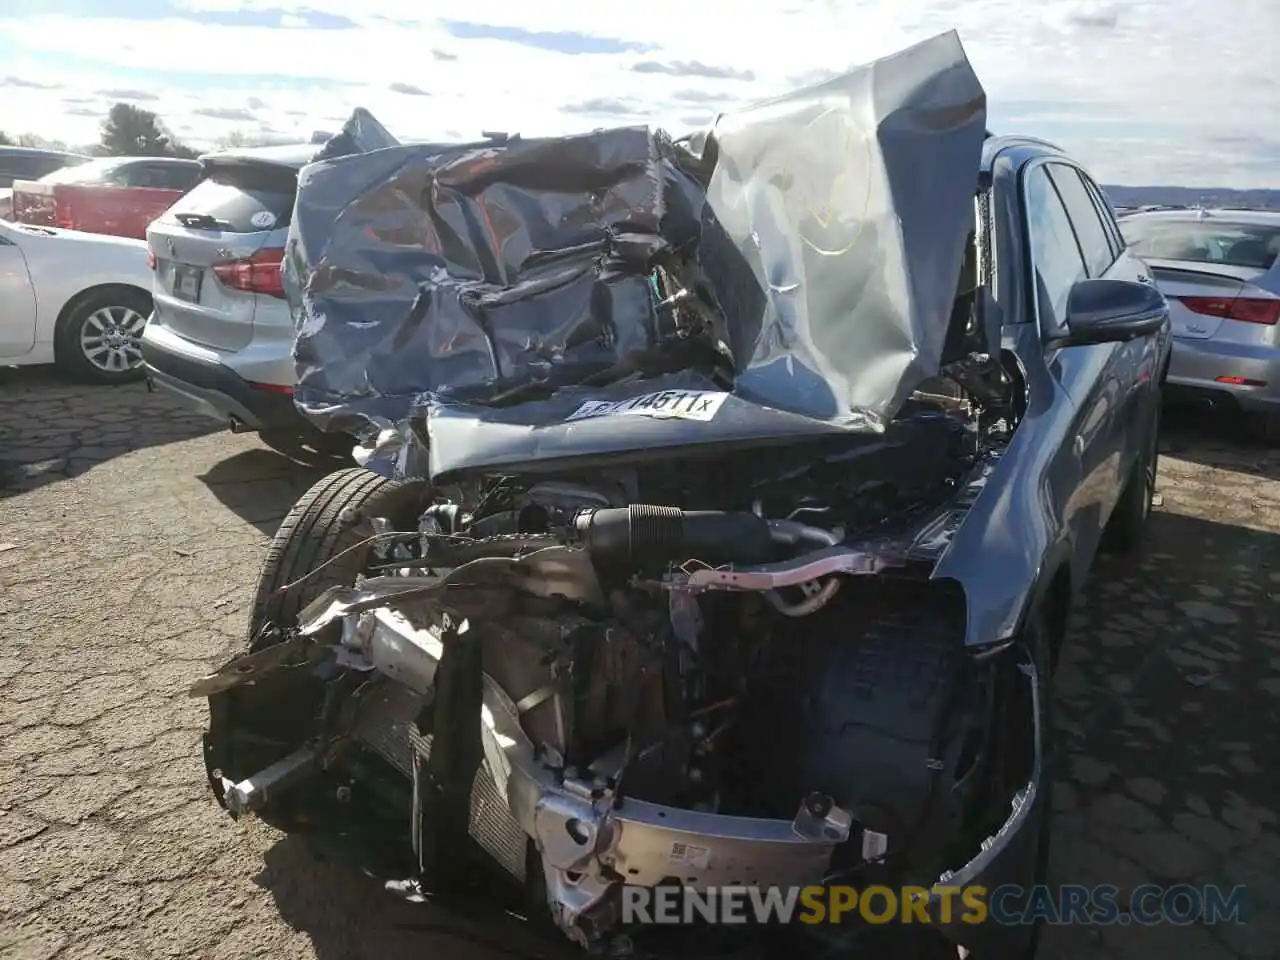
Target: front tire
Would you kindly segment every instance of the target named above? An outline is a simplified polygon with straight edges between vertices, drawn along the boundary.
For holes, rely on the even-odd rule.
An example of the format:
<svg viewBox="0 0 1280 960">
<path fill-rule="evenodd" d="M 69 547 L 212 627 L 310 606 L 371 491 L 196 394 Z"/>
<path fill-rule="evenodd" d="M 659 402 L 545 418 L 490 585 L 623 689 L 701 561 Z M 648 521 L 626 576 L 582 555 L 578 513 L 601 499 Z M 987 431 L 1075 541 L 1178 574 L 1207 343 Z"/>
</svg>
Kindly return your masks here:
<svg viewBox="0 0 1280 960">
<path fill-rule="evenodd" d="M 361 544 L 373 533 L 366 520 L 380 516 L 416 523 L 416 515 L 403 517 L 419 506 L 427 486 L 420 481 L 400 481 L 388 479 L 362 468 L 352 467 L 332 473 L 318 481 L 296 503 L 281 524 L 271 542 L 261 570 L 248 624 L 251 641 L 257 639 L 268 623 L 279 628 L 293 627 L 301 609 L 333 585 L 352 585 L 367 563 L 373 544 Z"/>
<path fill-rule="evenodd" d="M 1112 554 L 1125 554 L 1134 551 L 1141 542 L 1147 520 L 1152 509 L 1158 472 L 1161 408 L 1157 403 L 1141 456 L 1132 471 L 1104 533 L 1104 547 Z"/>
<path fill-rule="evenodd" d="M 55 351 L 59 368 L 78 381 L 97 384 L 114 385 L 138 381 L 144 376 L 141 337 L 152 308 L 151 296 L 140 290 L 123 287 L 108 287 L 88 294 L 72 307 L 62 319 L 55 334 Z"/>
</svg>

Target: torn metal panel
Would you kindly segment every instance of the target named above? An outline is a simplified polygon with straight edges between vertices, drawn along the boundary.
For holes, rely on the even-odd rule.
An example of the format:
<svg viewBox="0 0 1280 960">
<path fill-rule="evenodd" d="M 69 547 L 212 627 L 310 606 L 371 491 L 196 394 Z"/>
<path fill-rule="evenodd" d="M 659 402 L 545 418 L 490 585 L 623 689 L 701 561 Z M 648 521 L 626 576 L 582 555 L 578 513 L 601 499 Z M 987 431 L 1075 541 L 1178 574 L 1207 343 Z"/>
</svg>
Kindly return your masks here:
<svg viewBox="0 0 1280 960">
<path fill-rule="evenodd" d="M 833 421 L 862 421 L 879 429 L 918 384 L 938 372 L 967 237 L 973 229 L 972 207 L 985 132 L 985 95 L 954 31 L 820 84 L 720 118 L 713 131 L 717 157 L 707 196 L 715 221 L 750 268 L 760 294 L 730 310 L 737 395 L 762 404 Z M 713 284 L 733 274 L 703 262 Z"/>
<path fill-rule="evenodd" d="M 501 138 L 476 143 L 399 145 L 370 117 L 362 116 L 322 160 L 303 169 L 286 262 L 286 287 L 297 327 L 298 406 L 318 424 L 368 435 L 411 420 L 431 448 L 448 447 L 431 471 L 464 471 L 556 450 L 570 456 L 623 453 L 648 445 L 767 440 L 781 432 L 878 432 L 914 388 L 939 368 L 967 236 L 985 131 L 985 96 L 954 32 L 828 81 L 720 118 L 693 150 L 643 126 L 549 139 Z M 620 401 L 669 389 L 668 377 L 731 396 L 708 420 L 636 414 L 600 427 L 567 427 L 562 396 L 609 411 Z"/>
<path fill-rule="evenodd" d="M 550 389 L 599 375 L 652 348 L 656 340 L 648 265 L 653 252 L 665 244 L 658 227 L 682 219 L 686 243 L 697 231 L 693 209 L 675 217 L 678 195 L 665 190 L 661 139 L 643 128 L 626 128 L 570 138 L 473 144 L 397 146 L 316 164 L 302 171 L 287 265 L 297 332 L 298 400 L 304 411 L 322 422 L 359 423 L 376 417 L 391 422 L 409 417 L 424 393 L 442 402 L 464 399 L 492 402 L 513 389 L 534 386 Z"/>
</svg>

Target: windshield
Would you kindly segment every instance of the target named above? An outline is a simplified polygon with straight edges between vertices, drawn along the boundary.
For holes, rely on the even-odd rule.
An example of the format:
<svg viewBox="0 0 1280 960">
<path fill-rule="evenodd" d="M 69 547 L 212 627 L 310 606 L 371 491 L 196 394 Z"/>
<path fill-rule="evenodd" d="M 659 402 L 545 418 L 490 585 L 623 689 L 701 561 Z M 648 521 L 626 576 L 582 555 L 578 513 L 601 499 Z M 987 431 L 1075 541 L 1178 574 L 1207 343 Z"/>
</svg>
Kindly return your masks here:
<svg viewBox="0 0 1280 960">
<path fill-rule="evenodd" d="M 64 167 L 42 177 L 39 182 L 53 184 L 99 184 L 112 182 L 114 174 L 123 163 L 119 158 L 105 158 Z"/>
<path fill-rule="evenodd" d="M 1274 264 L 1280 249 L 1280 225 L 1228 223 L 1210 220 L 1185 221 L 1130 218 L 1122 221 L 1121 227 L 1127 243 L 1134 254 L 1145 258 L 1168 259 L 1267 270 Z"/>
</svg>

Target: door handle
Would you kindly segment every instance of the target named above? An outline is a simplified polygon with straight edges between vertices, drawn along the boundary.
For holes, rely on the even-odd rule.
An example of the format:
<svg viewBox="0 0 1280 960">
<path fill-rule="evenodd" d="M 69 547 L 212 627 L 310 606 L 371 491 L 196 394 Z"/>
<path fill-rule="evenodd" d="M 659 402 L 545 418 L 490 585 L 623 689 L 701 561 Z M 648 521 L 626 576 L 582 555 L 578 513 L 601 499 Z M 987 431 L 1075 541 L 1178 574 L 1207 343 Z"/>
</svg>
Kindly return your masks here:
<svg viewBox="0 0 1280 960">
<path fill-rule="evenodd" d="M 1085 448 L 1085 442 L 1083 436 L 1079 435 L 1076 435 L 1073 444 L 1073 449 L 1075 456 L 1079 457 L 1083 455 Z"/>
</svg>

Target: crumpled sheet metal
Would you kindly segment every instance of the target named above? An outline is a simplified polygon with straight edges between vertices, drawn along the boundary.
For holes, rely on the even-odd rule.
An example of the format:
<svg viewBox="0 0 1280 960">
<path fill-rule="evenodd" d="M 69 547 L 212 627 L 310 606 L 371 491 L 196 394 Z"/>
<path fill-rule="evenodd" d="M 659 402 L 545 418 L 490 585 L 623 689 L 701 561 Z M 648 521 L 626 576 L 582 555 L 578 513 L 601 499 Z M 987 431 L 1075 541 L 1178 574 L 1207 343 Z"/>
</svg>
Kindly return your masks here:
<svg viewBox="0 0 1280 960">
<path fill-rule="evenodd" d="M 668 164 L 658 155 L 660 141 L 645 128 L 624 128 L 570 138 L 457 145 L 421 144 L 391 147 L 311 165 L 303 169 L 285 267 L 296 329 L 297 399 L 304 412 L 323 420 L 339 415 L 341 428 L 374 417 L 394 422 L 410 415 L 420 395 L 483 400 L 528 384 L 566 385 L 598 373 L 652 344 L 652 295 L 646 269 L 649 252 L 663 243 L 660 226 L 672 231 L 680 198 L 663 187 Z M 697 234 L 696 210 L 685 204 L 683 229 L 688 241 Z M 691 199 L 702 199 L 689 181 Z"/>
<path fill-rule="evenodd" d="M 973 204 L 986 126 L 986 97 L 967 60 L 957 34 L 949 33 L 821 84 L 720 118 L 713 131 L 718 156 L 707 194 L 714 217 L 747 262 L 763 296 L 758 308 L 734 314 L 735 394 L 762 404 L 831 420 L 863 417 L 880 428 L 923 380 L 938 373 L 967 236 L 973 228 Z"/>
<path fill-rule="evenodd" d="M 818 85 L 721 117 L 693 151 L 643 126 L 551 139 L 400 145 L 381 135 L 348 136 L 330 158 L 303 168 L 285 265 L 286 291 L 296 322 L 297 404 L 318 425 L 368 434 L 413 420 L 430 435 L 432 471 L 477 468 L 554 448 L 572 456 L 577 439 L 590 439 L 591 453 L 625 452 L 679 433 L 673 445 L 722 440 L 718 422 L 631 417 L 602 428 L 566 428 L 566 398 L 615 400 L 662 388 L 662 380 L 690 380 L 727 393 L 735 440 L 809 424 L 804 432 L 877 431 L 940 362 L 973 207 L 986 120 L 985 95 L 954 32 Z M 653 263 L 674 258 L 689 268 L 715 309 L 722 364 L 654 364 L 672 344 L 651 276 Z M 448 431 L 447 463 L 436 463 L 435 428 Z"/>
</svg>

